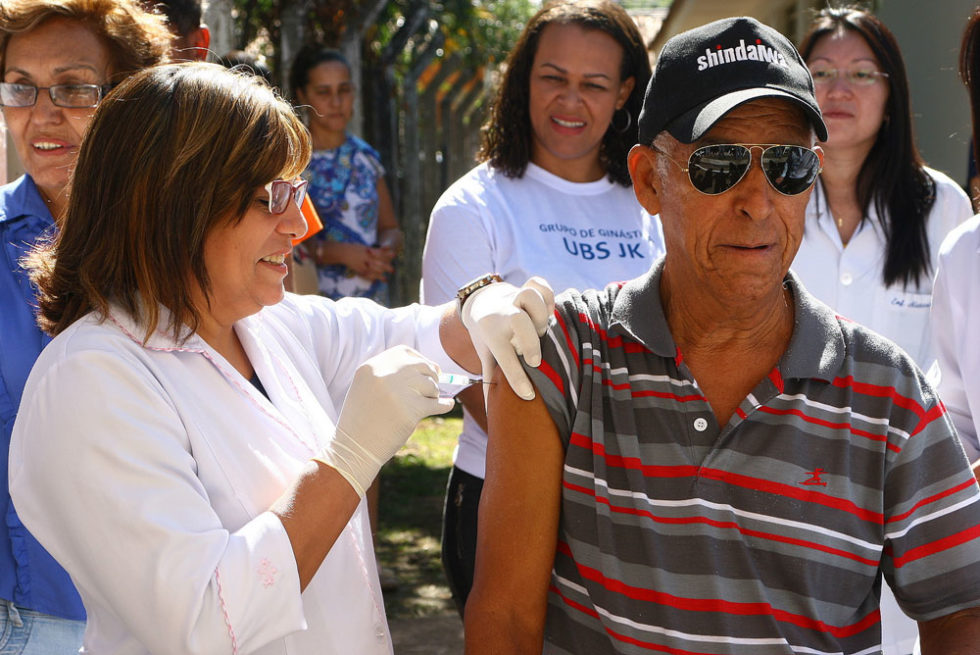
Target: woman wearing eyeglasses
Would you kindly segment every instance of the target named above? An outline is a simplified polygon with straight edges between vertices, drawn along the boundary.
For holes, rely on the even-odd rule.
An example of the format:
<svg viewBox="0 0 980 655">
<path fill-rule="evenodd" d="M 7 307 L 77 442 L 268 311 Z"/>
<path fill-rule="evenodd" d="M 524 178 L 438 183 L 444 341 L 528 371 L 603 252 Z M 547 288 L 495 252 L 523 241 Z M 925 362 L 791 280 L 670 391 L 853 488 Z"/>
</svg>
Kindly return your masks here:
<svg viewBox="0 0 980 655">
<path fill-rule="evenodd" d="M 823 9 L 799 47 L 814 77 L 816 95 L 829 131 L 822 174 L 809 201 L 804 238 L 792 267 L 810 291 L 841 314 L 871 328 L 896 342 L 926 371 L 934 359 L 927 327 L 934 269 L 941 240 L 952 228 L 973 215 L 969 200 L 958 184 L 942 173 L 926 166 L 915 145 L 911 121 L 908 81 L 902 56 L 893 34 L 873 14 L 850 8 Z"/>
<path fill-rule="evenodd" d="M 85 615 L 82 604 L 67 574 L 24 527 L 8 495 L 7 454 L 14 420 L 29 371 L 48 340 L 35 323 L 36 294 L 19 262 L 34 241 L 53 232 L 66 207 L 68 180 L 94 109 L 111 86 L 140 68 L 160 62 L 168 50 L 171 36 L 161 18 L 145 13 L 130 0 L 4 0 L 0 5 L 0 106 L 14 146 L 26 174 L 0 189 L 0 357 L 0 524 L 0 638 L 2 653 L 76 653 L 81 643 Z"/>
<path fill-rule="evenodd" d="M 389 309 L 368 300 L 285 294 L 282 288 L 293 238 L 307 231 L 301 208 L 307 184 L 299 179 L 312 151 L 308 133 L 291 108 L 262 79 L 209 64 L 187 63 L 155 67 L 128 78 L 99 106 L 80 152 L 63 227 L 54 243 L 33 253 L 29 266 L 39 289 L 40 322 L 54 337 L 30 373 L 10 446 L 10 492 L 25 522 L 73 577 L 88 613 L 84 651 L 106 655 L 156 653 L 205 654 L 390 655 L 391 649 L 363 497 L 382 464 L 404 443 L 420 418 L 452 408 L 437 386 L 439 368 L 480 365 L 467 332 L 502 358 L 501 368 L 526 394 L 531 388 L 512 346 L 534 360 L 551 308 L 540 292 L 499 283 L 470 288 L 457 303 Z"/>
<path fill-rule="evenodd" d="M 823 9 L 799 46 L 814 79 L 816 96 L 828 128 L 823 171 L 808 204 L 804 237 L 792 267 L 810 292 L 844 316 L 871 328 L 900 345 L 926 371 L 935 358 L 928 328 L 935 267 L 943 236 L 973 214 L 969 200 L 959 185 L 944 174 L 925 166 L 916 148 L 911 123 L 908 83 L 902 55 L 893 34 L 873 14 L 850 8 Z M 882 615 L 885 655 L 911 654 L 917 633 L 916 625 L 898 607 L 887 585 L 883 585 Z"/>
</svg>

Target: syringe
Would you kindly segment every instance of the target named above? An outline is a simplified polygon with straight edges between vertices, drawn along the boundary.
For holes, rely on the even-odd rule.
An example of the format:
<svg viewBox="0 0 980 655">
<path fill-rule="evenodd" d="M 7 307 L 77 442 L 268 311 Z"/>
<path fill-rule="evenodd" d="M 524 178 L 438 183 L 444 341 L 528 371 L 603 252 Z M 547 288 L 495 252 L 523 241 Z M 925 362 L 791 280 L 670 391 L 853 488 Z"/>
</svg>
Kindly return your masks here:
<svg viewBox="0 0 980 655">
<path fill-rule="evenodd" d="M 440 397 L 453 397 L 466 388 L 474 384 L 482 382 L 482 378 L 476 377 L 472 377 L 456 374 L 440 373 L 438 380 L 438 384 Z"/>
</svg>

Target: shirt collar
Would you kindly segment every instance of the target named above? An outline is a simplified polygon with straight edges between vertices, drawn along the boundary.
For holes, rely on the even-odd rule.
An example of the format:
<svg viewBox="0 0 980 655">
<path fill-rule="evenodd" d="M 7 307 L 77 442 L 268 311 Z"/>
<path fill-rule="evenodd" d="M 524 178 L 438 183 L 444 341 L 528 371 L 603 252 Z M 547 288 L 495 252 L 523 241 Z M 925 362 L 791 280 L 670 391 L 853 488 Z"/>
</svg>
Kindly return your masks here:
<svg viewBox="0 0 980 655">
<path fill-rule="evenodd" d="M 195 333 L 189 335 L 187 339 L 182 342 L 174 337 L 169 325 L 172 314 L 169 309 L 162 305 L 158 306 L 158 318 L 157 327 L 144 344 L 145 326 L 142 317 L 143 312 L 142 305 L 135 316 L 117 303 L 110 303 L 107 320 L 115 325 L 132 340 L 148 350 L 159 350 L 197 352 L 210 350 L 205 341 Z M 182 329 L 187 332 L 186 326 Z"/>
<path fill-rule="evenodd" d="M 25 174 L 13 182 L 0 187 L 0 223 L 13 221 L 26 216 L 34 216 L 43 218 L 53 223 L 53 218 L 44 200 L 31 177 Z"/>
<path fill-rule="evenodd" d="M 783 281 L 790 290 L 794 305 L 794 327 L 790 341 L 778 364 L 782 378 L 804 378 L 833 379 L 843 363 L 846 347 L 839 319 L 831 309 L 809 293 L 794 273 L 789 271 Z M 677 346 L 673 339 L 663 310 L 659 289 L 665 260 L 662 256 L 647 273 L 624 284 L 613 302 L 610 327 L 627 334 L 658 356 L 673 358 L 677 356 Z"/>
</svg>

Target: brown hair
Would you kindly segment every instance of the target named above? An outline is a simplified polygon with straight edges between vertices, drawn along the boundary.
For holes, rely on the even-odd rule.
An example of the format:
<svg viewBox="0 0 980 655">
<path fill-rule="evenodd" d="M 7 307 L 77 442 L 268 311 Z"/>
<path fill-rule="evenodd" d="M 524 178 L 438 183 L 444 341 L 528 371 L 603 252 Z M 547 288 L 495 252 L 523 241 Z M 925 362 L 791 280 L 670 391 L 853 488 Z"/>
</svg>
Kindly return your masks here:
<svg viewBox="0 0 980 655">
<path fill-rule="evenodd" d="M 173 37 L 162 17 L 145 11 L 133 0 L 3 0 L 0 4 L 0 72 L 5 71 L 7 46 L 12 35 L 28 33 L 47 20 L 58 17 L 80 21 L 102 39 L 110 53 L 112 76 L 109 82 L 118 82 L 135 71 L 165 61 Z"/>
<path fill-rule="evenodd" d="M 621 133 L 611 125 L 603 137 L 600 149 L 600 163 L 610 178 L 623 186 L 631 185 L 626 159 L 629 150 L 637 141 L 637 123 L 651 69 L 647 52 L 634 20 L 617 4 L 609 0 L 563 0 L 548 3 L 531 18 L 507 59 L 506 70 L 487 120 L 482 128 L 482 144 L 476 159 L 486 161 L 512 179 L 523 177 L 531 154 L 532 132 L 529 110 L 530 73 L 541 33 L 550 24 L 574 24 L 586 29 L 601 31 L 612 36 L 623 49 L 620 77 L 621 82 L 633 76 L 635 83 L 632 91 L 623 107 L 624 113 L 614 118 L 613 123 L 628 125 Z"/>
<path fill-rule="evenodd" d="M 303 171 L 312 152 L 308 132 L 289 106 L 260 78 L 212 64 L 181 63 L 147 69 L 131 76 L 99 105 L 82 146 L 72 184 L 85 193 L 71 193 L 64 225 L 54 242 L 36 251 L 27 263 L 39 288 L 40 322 L 43 330 L 55 335 L 92 310 L 104 318 L 110 302 L 118 303 L 144 326 L 146 340 L 157 328 L 160 304 L 173 314 L 167 328 L 178 341 L 198 329 L 201 308 L 193 306 L 192 291 L 197 284 L 208 297 L 211 289 L 203 254 L 206 237 L 219 225 L 241 221 L 257 189 L 277 178 L 294 178 Z"/>
</svg>

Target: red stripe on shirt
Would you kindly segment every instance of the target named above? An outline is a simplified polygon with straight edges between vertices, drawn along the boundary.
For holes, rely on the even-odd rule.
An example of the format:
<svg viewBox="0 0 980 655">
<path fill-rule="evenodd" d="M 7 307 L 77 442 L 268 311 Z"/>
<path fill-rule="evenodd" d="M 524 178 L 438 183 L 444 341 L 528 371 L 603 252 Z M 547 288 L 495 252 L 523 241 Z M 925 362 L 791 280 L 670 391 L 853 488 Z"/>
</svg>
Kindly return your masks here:
<svg viewBox="0 0 980 655">
<path fill-rule="evenodd" d="M 928 497 L 918 502 L 910 509 L 906 512 L 889 518 L 887 522 L 890 523 L 904 520 L 920 508 L 924 506 L 960 492 L 965 489 L 972 487 L 975 482 L 975 478 L 971 478 L 956 486 L 944 491 Z"/>
<path fill-rule="evenodd" d="M 849 560 L 871 567 L 877 568 L 880 560 L 863 557 L 849 551 L 822 545 L 816 542 L 746 528 L 733 521 L 721 521 L 701 516 L 691 516 L 674 518 L 657 515 L 648 510 L 613 505 L 609 499 L 595 495 L 594 490 L 564 481 L 563 486 L 568 490 L 590 496 L 595 499 L 595 503 L 607 505 L 612 513 L 644 517 L 656 523 L 667 525 L 705 525 L 724 530 L 735 530 L 743 536 L 761 539 L 772 542 L 791 545 L 819 552 Z"/>
<path fill-rule="evenodd" d="M 737 616 L 770 616 L 778 621 L 817 631 L 830 633 L 839 638 L 849 637 L 859 633 L 880 622 L 880 614 L 877 609 L 855 624 L 840 626 L 833 626 L 806 616 L 774 608 L 770 603 L 738 603 L 719 599 L 705 598 L 707 599 L 687 598 L 630 585 L 618 580 L 606 577 L 602 572 L 574 559 L 567 544 L 561 541 L 558 545 L 559 552 L 573 559 L 577 569 L 582 578 L 598 584 L 609 591 L 636 600 L 654 603 L 685 611 L 720 613 Z"/>
<path fill-rule="evenodd" d="M 557 323 L 561 329 L 565 339 L 567 349 L 571 354 L 575 362 L 576 368 L 580 368 L 580 364 L 578 352 L 574 346 L 570 336 L 568 328 L 560 312 L 556 310 L 554 313 Z"/>
<path fill-rule="evenodd" d="M 915 400 L 901 395 L 892 387 L 871 384 L 854 380 L 853 376 L 849 376 L 842 378 L 835 378 L 832 382 L 833 385 L 841 388 L 851 388 L 857 392 L 866 395 L 874 397 L 891 397 L 897 405 L 911 411 L 921 418 L 926 415 L 924 408 Z"/>
<path fill-rule="evenodd" d="M 811 416 L 798 409 L 789 409 L 781 410 L 765 406 L 761 406 L 757 409 L 761 412 L 776 415 L 791 415 L 799 417 L 809 423 L 835 429 L 846 429 L 851 433 L 857 436 L 861 436 L 877 442 L 884 443 L 888 449 L 897 453 L 901 452 L 901 448 L 888 441 L 887 435 L 882 435 L 855 428 L 848 422 L 833 422 Z"/>
<path fill-rule="evenodd" d="M 565 389 L 563 381 L 561 377 L 547 361 L 543 359 L 537 369 L 546 376 L 554 385 L 560 394 L 564 396 L 565 392 Z"/>
<path fill-rule="evenodd" d="M 893 558 L 895 568 L 900 568 L 905 565 L 943 551 L 951 549 L 980 537 L 980 525 L 974 525 L 959 532 L 911 549 L 902 556 Z"/>
<path fill-rule="evenodd" d="M 697 476 L 756 491 L 794 499 L 846 512 L 864 520 L 882 526 L 884 522 L 884 515 L 860 507 L 850 501 L 812 490 L 805 490 L 793 485 L 784 484 L 761 478 L 756 478 L 705 467 L 700 468 L 692 466 L 664 466 L 642 465 L 639 458 L 607 454 L 603 445 L 595 442 L 587 436 L 573 431 L 568 444 L 589 450 L 596 456 L 603 458 L 607 466 L 631 470 L 639 470 L 646 477 L 687 477 Z"/>
</svg>

